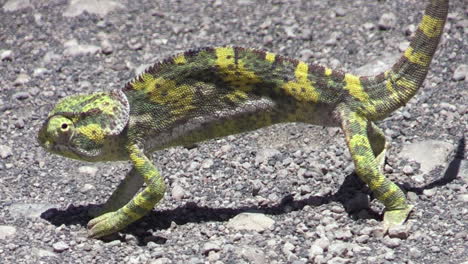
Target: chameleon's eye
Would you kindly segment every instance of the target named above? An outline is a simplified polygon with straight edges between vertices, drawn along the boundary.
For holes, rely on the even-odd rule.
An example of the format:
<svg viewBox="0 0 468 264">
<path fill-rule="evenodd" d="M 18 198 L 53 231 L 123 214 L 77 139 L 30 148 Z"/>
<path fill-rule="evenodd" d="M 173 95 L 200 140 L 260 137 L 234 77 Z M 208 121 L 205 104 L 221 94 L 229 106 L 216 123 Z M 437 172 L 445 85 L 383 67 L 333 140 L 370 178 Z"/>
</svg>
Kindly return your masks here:
<svg viewBox="0 0 468 264">
<path fill-rule="evenodd" d="M 66 123 L 62 123 L 61 128 L 61 130 L 65 132 L 66 131 L 68 131 L 69 127 L 70 126 Z"/>
<path fill-rule="evenodd" d="M 58 115 L 51 118 L 48 123 L 47 129 L 47 133 L 49 137 L 50 138 L 55 142 L 67 142 L 73 135 L 74 125 L 72 121 L 66 117 Z"/>
</svg>

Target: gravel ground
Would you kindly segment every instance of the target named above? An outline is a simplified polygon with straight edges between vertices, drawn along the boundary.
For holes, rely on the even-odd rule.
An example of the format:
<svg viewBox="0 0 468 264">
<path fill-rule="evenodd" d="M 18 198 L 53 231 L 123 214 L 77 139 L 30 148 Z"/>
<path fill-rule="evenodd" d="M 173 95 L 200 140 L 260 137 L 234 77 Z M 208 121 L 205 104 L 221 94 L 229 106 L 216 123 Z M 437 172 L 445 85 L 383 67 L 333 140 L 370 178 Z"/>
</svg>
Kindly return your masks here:
<svg viewBox="0 0 468 264">
<path fill-rule="evenodd" d="M 417 207 L 407 226 L 382 238 L 380 231 L 382 205 L 369 195 L 369 191 L 356 177 L 340 130 L 297 124 L 278 125 L 254 132 L 211 141 L 189 148 L 175 148 L 154 153 L 154 160 L 165 176 L 169 187 L 165 199 L 151 214 L 106 241 L 88 239 L 86 235 L 87 211 L 90 205 L 103 203 L 129 168 L 129 163 L 85 163 L 47 154 L 34 139 L 47 113 L 59 98 L 77 93 L 118 88 L 149 64 L 186 49 L 227 44 L 263 49 L 291 57 L 365 74 L 388 67 L 408 44 L 409 36 L 419 21 L 426 1 L 412 0 L 377 1 L 292 0 L 174 1 L 102 1 L 66 0 L 0 0 L 0 258 L 2 263 L 350 263 L 468 263 L 468 163 L 466 156 L 468 77 L 468 0 L 452 1 L 446 31 L 423 89 L 407 105 L 379 124 L 384 130 L 392 145 L 385 168 L 386 174 L 408 190 L 408 198 Z"/>
</svg>

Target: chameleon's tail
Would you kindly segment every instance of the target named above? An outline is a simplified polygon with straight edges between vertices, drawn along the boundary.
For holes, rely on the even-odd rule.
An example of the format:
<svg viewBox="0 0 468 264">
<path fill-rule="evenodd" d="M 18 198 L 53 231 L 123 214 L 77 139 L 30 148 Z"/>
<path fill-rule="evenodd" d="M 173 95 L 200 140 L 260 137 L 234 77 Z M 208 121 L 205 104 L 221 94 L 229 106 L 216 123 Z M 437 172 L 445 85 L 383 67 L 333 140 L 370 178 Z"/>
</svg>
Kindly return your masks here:
<svg viewBox="0 0 468 264">
<path fill-rule="evenodd" d="M 409 46 L 396 64 L 388 71 L 384 73 L 385 87 L 390 95 L 385 110 L 391 112 L 404 105 L 410 100 L 420 87 L 426 76 L 432 59 L 442 34 L 448 11 L 449 0 L 430 0 L 426 8 L 423 18 L 419 24 L 414 36 L 411 41 Z"/>
</svg>

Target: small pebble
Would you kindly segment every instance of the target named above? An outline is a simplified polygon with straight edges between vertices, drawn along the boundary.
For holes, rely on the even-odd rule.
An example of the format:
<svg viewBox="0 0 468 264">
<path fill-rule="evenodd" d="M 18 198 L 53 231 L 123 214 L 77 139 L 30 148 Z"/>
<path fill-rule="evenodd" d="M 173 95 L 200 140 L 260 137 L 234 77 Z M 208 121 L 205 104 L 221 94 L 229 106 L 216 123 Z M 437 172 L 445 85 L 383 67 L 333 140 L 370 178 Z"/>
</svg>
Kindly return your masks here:
<svg viewBox="0 0 468 264">
<path fill-rule="evenodd" d="M 397 238 L 391 238 L 386 236 L 382 239 L 382 243 L 386 246 L 390 248 L 395 248 L 400 246 L 401 242 L 401 240 Z"/>
<path fill-rule="evenodd" d="M 11 50 L 4 50 L 0 52 L 0 60 L 3 61 L 9 61 L 13 60 L 13 51 Z"/>
<path fill-rule="evenodd" d="M 24 100 L 28 98 L 30 97 L 28 96 L 30 96 L 28 92 L 18 92 L 14 94 L 13 94 L 12 98 L 16 100 Z"/>
<path fill-rule="evenodd" d="M 5 159 L 11 156 L 12 156 L 13 152 L 12 153 L 12 148 L 8 146 L 4 145 L 0 145 L 0 158 Z"/>
<path fill-rule="evenodd" d="M 69 249 L 69 245 L 66 243 L 62 241 L 61 241 L 54 243 L 52 246 L 54 250 L 54 252 L 60 253 Z"/>
<path fill-rule="evenodd" d="M 466 79 L 468 75 L 468 65 L 466 64 L 461 64 L 463 65 L 459 65 L 455 70 L 453 74 L 452 79 L 456 81 L 460 81 Z"/>
<path fill-rule="evenodd" d="M 412 175 L 414 173 L 414 169 L 409 165 L 405 165 L 403 168 L 403 172 L 407 175 Z"/>
<path fill-rule="evenodd" d="M 384 13 L 380 18 L 378 22 L 378 24 L 379 28 L 383 30 L 387 30 L 395 27 L 397 22 L 397 17 L 392 13 Z"/>
</svg>

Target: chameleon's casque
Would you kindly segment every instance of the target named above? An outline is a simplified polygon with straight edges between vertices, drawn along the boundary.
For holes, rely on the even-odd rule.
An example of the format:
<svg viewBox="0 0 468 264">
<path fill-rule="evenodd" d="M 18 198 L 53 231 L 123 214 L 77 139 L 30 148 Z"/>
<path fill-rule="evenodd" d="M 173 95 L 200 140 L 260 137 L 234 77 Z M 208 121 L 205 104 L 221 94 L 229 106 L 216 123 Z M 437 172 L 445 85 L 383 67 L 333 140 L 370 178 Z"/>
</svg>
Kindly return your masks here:
<svg viewBox="0 0 468 264">
<path fill-rule="evenodd" d="M 145 153 L 177 145 L 188 145 L 205 140 L 256 129 L 282 122 L 302 122 L 326 126 L 340 126 L 343 130 L 358 175 L 370 188 L 377 198 L 385 205 L 384 229 L 404 222 L 412 208 L 408 203 L 402 190 L 382 174 L 386 146 L 384 134 L 373 122 L 384 118 L 403 105 L 416 93 L 425 78 L 443 30 L 448 8 L 448 0 L 430 0 L 421 21 L 409 46 L 400 59 L 392 68 L 376 76 L 364 77 L 342 72 L 314 64 L 309 64 L 263 51 L 236 47 L 215 47 L 185 52 L 156 64 L 127 84 L 122 90 L 71 96 L 59 101 L 39 132 L 39 143 L 49 151 L 71 158 L 90 161 L 130 160 L 134 167 L 101 210 L 102 215 L 89 222 L 90 237 L 100 237 L 120 230 L 148 213 L 163 196 L 165 189 L 164 180 Z M 147 186 L 133 198 L 144 182 Z"/>
</svg>

